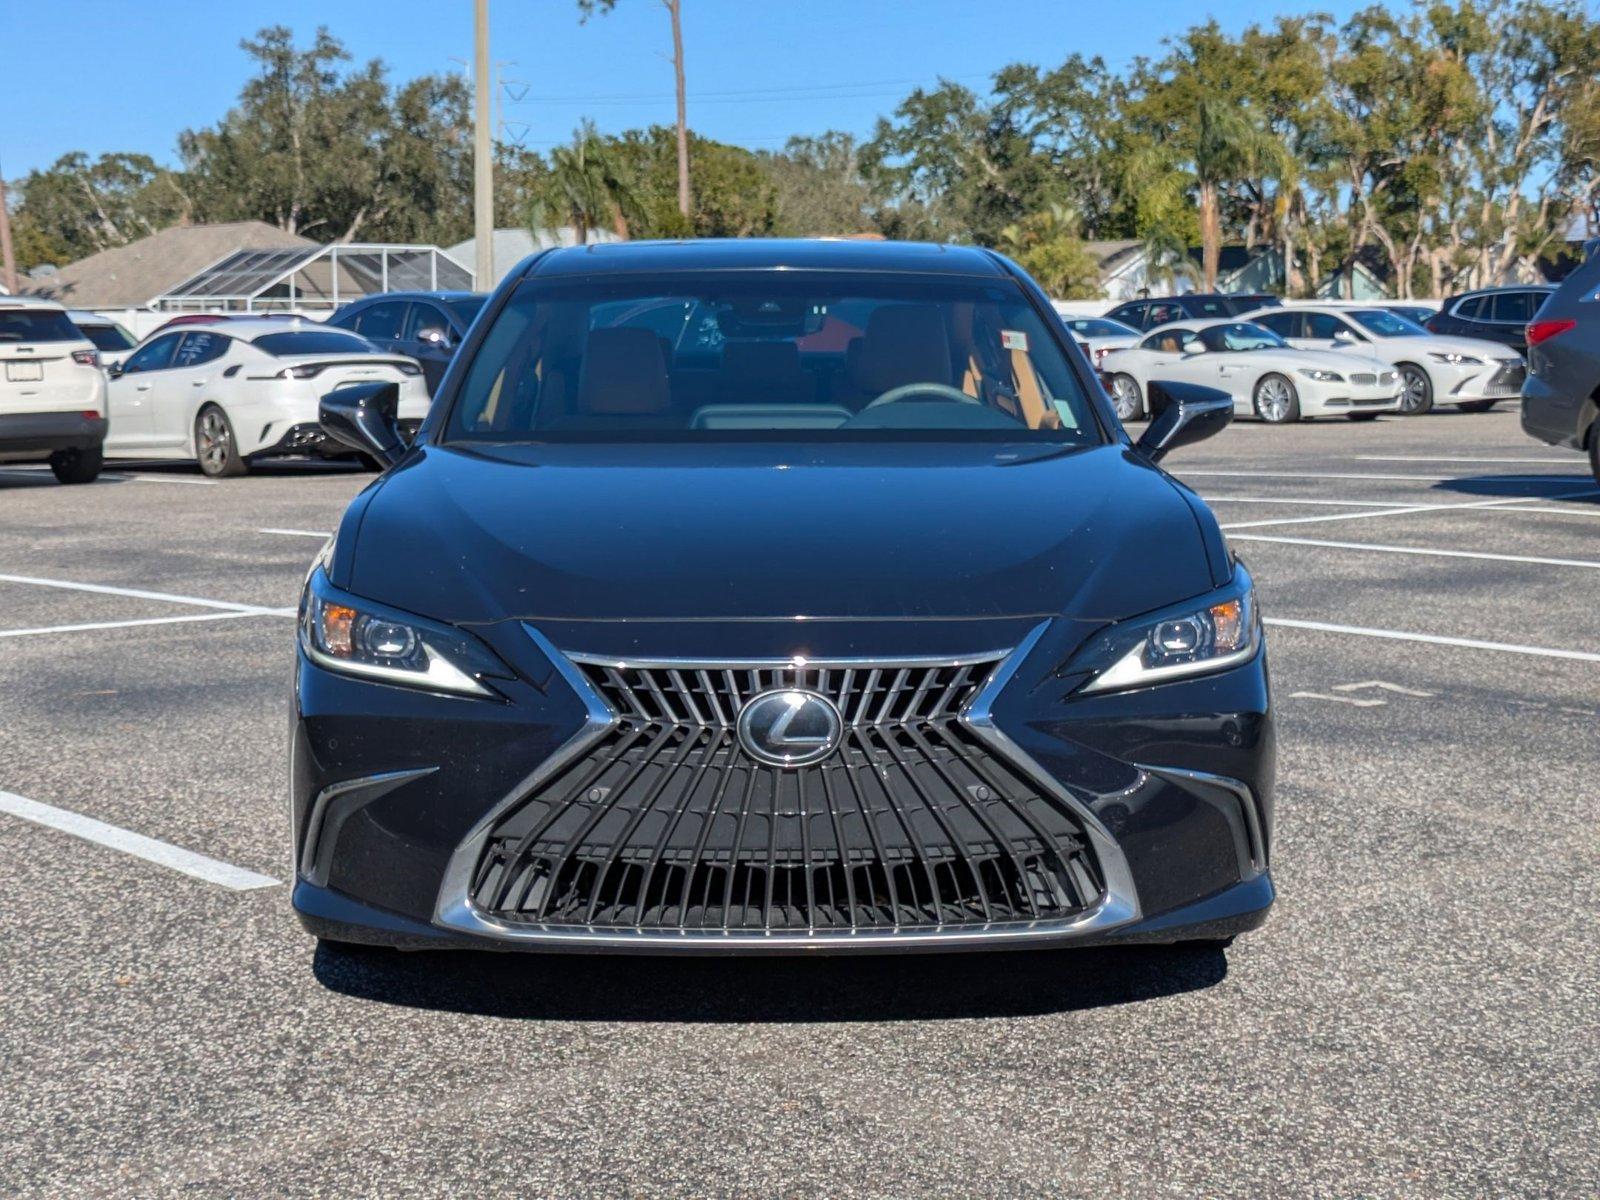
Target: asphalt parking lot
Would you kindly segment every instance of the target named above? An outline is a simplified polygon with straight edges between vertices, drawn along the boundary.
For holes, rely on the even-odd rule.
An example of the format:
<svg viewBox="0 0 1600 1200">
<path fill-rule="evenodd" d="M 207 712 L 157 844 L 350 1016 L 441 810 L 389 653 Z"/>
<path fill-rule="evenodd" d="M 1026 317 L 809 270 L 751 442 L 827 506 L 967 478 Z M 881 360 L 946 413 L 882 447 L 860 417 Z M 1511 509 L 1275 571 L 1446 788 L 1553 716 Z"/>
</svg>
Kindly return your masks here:
<svg viewBox="0 0 1600 1200">
<path fill-rule="evenodd" d="M 1600 499 L 1581 456 L 1531 443 L 1510 411 L 1278 428 L 1243 423 L 1169 461 L 1214 506 L 1262 589 L 1281 735 L 1274 918 L 1226 951 L 1169 948 L 928 958 L 722 961 L 320 952 L 289 914 L 285 755 L 293 607 L 307 563 L 366 474 L 290 463 L 215 484 L 187 466 L 119 466 L 93 487 L 61 488 L 34 469 L 0 468 L 0 846 L 6 864 L 0 967 L 0 1193 L 18 1196 L 693 1193 L 1405 1196 L 1592 1196 L 1600 1192 L 1600 648 L 1595 619 Z"/>
</svg>

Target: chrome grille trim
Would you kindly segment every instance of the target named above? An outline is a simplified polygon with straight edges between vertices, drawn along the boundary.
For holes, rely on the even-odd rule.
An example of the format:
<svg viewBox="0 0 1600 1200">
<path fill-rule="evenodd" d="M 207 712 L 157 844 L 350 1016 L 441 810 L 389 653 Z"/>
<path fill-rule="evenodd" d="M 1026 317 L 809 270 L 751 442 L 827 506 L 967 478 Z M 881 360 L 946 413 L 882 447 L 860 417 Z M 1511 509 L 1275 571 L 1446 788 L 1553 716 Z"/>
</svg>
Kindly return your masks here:
<svg viewBox="0 0 1600 1200">
<path fill-rule="evenodd" d="M 994 726 L 990 713 L 993 701 L 1046 630 L 1042 623 L 1014 651 L 939 658 L 797 660 L 783 659 L 738 662 L 668 659 L 632 660 L 559 652 L 531 626 L 526 629 L 585 703 L 589 716 L 581 730 L 479 821 L 455 853 L 446 872 L 435 914 L 436 925 L 495 938 L 578 948 L 705 951 L 794 947 L 895 949 L 929 944 L 985 944 L 1067 937 L 1105 931 L 1138 919 L 1139 909 L 1130 874 L 1119 847 L 1087 806 L 1040 768 Z M 1092 854 L 1087 879 L 1081 864 L 1071 878 L 1075 887 L 1093 886 L 1099 897 L 1065 916 L 993 920 L 997 878 L 971 857 L 971 847 L 945 827 L 950 847 L 969 854 L 965 867 L 983 909 L 974 919 L 948 919 L 930 857 L 914 852 L 907 865 L 919 860 L 927 882 L 908 884 L 914 894 L 930 899 L 936 920 L 910 924 L 902 918 L 908 902 L 890 895 L 891 920 L 873 926 L 856 923 L 858 877 L 850 868 L 838 872 L 850 914 L 852 924 L 818 927 L 811 842 L 803 845 L 807 924 L 747 926 L 733 923 L 697 928 L 687 922 L 610 925 L 514 919 L 480 908 L 471 897 L 493 831 L 527 802 L 535 789 L 643 715 L 693 717 L 697 712 L 709 731 L 697 765 L 700 772 L 732 741 L 730 698 L 759 688 L 761 671 L 808 673 L 814 687 L 856 702 L 845 714 L 851 724 L 848 736 L 864 758 L 882 722 L 901 712 L 932 714 L 988 748 L 1006 772 L 1016 774 L 1042 796 L 1047 794 L 1074 819 Z M 860 788 L 837 769 L 823 773 L 831 821 L 852 815 L 837 797 L 849 787 L 860 799 Z M 918 851 L 924 849 L 912 824 L 886 787 L 883 794 Z M 720 921 L 731 922 L 733 873 L 724 871 Z M 666 689 L 652 686 L 651 672 L 669 672 L 682 699 L 676 704 Z M 706 819 L 687 862 L 696 871 L 712 824 Z M 870 817 L 864 822 L 879 863 L 891 858 Z M 766 873 L 765 920 L 772 920 L 774 869 Z M 887 741 L 878 743 L 904 769 L 902 757 L 914 753 Z M 961 686 L 937 687 L 940 670 L 966 677 Z M 734 772 L 724 770 L 715 804 L 722 806 Z M 993 841 L 1015 865 L 1017 848 L 1002 837 Z M 634 915 L 642 915 L 651 879 L 643 879 Z M 597 884 L 584 918 L 592 922 L 601 899 Z M 942 826 L 944 819 L 918 788 L 926 813 Z M 773 798 L 767 836 L 776 839 L 777 799 Z M 752 672 L 754 679 L 717 679 L 718 672 Z M 971 803 L 961 799 L 972 817 L 994 833 Z M 741 839 L 748 814 L 748 797 L 740 802 Z M 670 838 L 676 825 L 656 835 L 657 849 Z M 926 755 L 930 747 L 911 738 L 915 753 Z M 842 854 L 847 848 L 842 834 L 834 844 Z M 795 897 L 793 889 L 783 898 L 786 911 Z M 647 870 L 661 870 L 659 858 L 653 858 Z M 609 858 L 598 870 L 609 872 L 615 861 Z M 693 895 L 684 891 L 683 917 Z M 954 872 L 949 854 L 939 865 Z M 864 671 L 873 685 L 857 684 Z M 1010 879 L 1027 872 L 1016 865 Z M 635 824 L 651 805 L 631 817 Z M 736 839 L 729 863 L 740 851 Z M 584 820 L 592 823 L 601 805 Z M 600 685 L 590 675 L 603 672 Z M 810 824 L 801 820 L 802 838 Z M 885 881 L 894 889 L 894 872 Z M 619 853 L 624 839 L 613 843 Z"/>
</svg>

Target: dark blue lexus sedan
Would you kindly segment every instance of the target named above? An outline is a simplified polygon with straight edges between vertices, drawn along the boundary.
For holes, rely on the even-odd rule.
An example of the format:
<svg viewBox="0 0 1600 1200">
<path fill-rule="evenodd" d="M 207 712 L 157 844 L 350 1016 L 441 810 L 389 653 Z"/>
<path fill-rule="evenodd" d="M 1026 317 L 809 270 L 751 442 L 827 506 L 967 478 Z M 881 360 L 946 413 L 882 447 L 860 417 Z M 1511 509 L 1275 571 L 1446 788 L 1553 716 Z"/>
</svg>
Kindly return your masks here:
<svg viewBox="0 0 1600 1200">
<path fill-rule="evenodd" d="M 525 261 L 495 292 L 451 366 L 415 442 L 403 444 L 391 385 L 353 385 L 323 398 L 328 431 L 390 465 L 353 503 L 307 579 L 299 626 L 292 747 L 295 907 L 310 931 L 336 943 L 691 953 L 934 950 L 1229 938 L 1262 922 L 1270 905 L 1274 742 L 1262 632 L 1251 581 L 1201 500 L 1156 465 L 1166 451 L 1222 429 L 1233 410 L 1225 395 L 1181 383 L 1152 387 L 1157 417 L 1135 445 L 1039 289 L 1008 260 L 982 249 L 854 241 L 617 243 L 551 251 Z"/>
</svg>

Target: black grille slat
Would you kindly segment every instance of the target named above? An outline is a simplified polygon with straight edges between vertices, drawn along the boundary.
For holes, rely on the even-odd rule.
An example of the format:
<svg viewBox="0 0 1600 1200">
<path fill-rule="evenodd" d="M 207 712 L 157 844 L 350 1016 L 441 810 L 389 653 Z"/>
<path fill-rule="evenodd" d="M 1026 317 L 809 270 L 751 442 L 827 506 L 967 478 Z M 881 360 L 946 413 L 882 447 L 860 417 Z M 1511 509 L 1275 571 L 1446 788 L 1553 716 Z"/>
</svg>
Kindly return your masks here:
<svg viewBox="0 0 1600 1200">
<path fill-rule="evenodd" d="M 957 927 L 1068 918 L 1098 901 L 1104 886 L 1080 824 L 1071 811 L 972 734 L 962 715 L 1001 656 L 977 663 L 852 665 L 676 664 L 661 667 L 581 663 L 579 669 L 616 716 L 613 729 L 509 810 L 490 831 L 470 889 L 474 905 L 500 920 L 554 927 L 788 933 Z M 742 707 L 758 694 L 787 687 L 815 691 L 831 699 L 846 723 L 840 748 L 818 764 L 789 769 L 768 766 L 747 756 L 734 730 Z"/>
</svg>

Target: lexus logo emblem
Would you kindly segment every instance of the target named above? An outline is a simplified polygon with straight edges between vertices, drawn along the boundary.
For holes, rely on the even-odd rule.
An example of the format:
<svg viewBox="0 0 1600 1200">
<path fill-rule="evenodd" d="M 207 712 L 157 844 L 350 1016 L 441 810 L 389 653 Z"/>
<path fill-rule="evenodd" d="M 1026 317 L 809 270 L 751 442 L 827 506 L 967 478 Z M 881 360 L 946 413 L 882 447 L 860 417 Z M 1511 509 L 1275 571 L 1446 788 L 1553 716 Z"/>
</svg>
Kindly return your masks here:
<svg viewBox="0 0 1600 1200">
<path fill-rule="evenodd" d="M 829 699 L 817 693 L 798 689 L 780 689 L 758 694 L 744 706 L 737 719 L 737 734 L 742 748 L 754 759 L 773 766 L 792 768 L 820 762 L 834 752 L 842 740 L 844 725 L 838 709 Z"/>
</svg>

